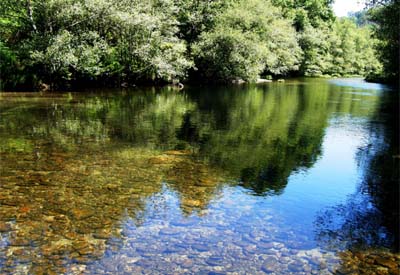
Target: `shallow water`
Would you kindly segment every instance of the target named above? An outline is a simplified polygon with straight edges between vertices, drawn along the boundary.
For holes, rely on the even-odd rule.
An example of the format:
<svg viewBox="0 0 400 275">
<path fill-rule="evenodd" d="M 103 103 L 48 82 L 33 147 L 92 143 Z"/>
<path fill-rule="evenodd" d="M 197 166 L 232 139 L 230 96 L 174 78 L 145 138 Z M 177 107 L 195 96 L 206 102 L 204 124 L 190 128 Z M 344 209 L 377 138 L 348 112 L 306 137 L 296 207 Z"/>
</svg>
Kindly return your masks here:
<svg viewBox="0 0 400 275">
<path fill-rule="evenodd" d="M 0 274 L 339 274 L 398 274 L 400 255 L 390 252 L 397 237 L 387 222 L 382 192 L 372 192 L 371 178 L 381 177 L 373 159 L 379 154 L 385 154 L 390 142 L 385 121 L 379 111 L 388 91 L 385 87 L 366 84 L 360 80 L 337 80 L 299 79 L 280 83 L 224 88 L 186 88 L 181 91 L 165 89 L 90 91 L 83 93 L 0 93 Z"/>
</svg>

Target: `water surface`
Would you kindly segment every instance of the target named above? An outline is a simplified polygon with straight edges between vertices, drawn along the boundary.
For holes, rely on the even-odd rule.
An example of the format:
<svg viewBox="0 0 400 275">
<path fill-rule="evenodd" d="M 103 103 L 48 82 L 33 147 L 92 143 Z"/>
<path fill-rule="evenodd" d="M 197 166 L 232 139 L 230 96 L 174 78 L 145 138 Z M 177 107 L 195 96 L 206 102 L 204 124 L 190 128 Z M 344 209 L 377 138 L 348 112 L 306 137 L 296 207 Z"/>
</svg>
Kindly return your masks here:
<svg viewBox="0 0 400 275">
<path fill-rule="evenodd" d="M 379 182 L 370 179 L 384 178 L 374 160 L 382 155 L 391 160 L 386 118 L 379 112 L 389 90 L 379 85 L 368 85 L 360 80 L 336 80 L 300 79 L 279 83 L 219 88 L 189 88 L 179 91 L 168 88 L 162 89 L 88 91 L 81 93 L 0 93 L 0 274 L 334 274 L 397 274 L 400 256 L 391 252 L 397 237 L 390 224 L 397 222 L 388 216 L 391 207 L 379 202 L 387 201 Z"/>
</svg>

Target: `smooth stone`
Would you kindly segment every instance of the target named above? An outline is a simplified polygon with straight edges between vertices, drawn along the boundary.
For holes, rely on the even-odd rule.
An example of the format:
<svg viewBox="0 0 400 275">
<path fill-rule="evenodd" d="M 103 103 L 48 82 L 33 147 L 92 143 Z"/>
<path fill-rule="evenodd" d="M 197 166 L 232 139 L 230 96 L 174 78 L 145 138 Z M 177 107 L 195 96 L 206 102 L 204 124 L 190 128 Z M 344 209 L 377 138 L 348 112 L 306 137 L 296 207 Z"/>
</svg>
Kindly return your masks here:
<svg viewBox="0 0 400 275">
<path fill-rule="evenodd" d="M 195 222 L 193 220 L 189 219 L 179 219 L 181 220 L 172 221 L 170 224 L 174 226 L 190 226 L 195 224 Z"/>
<path fill-rule="evenodd" d="M 93 248 L 88 246 L 89 247 L 86 247 L 82 249 L 78 250 L 78 253 L 81 255 L 90 255 L 94 253 L 94 249 Z"/>
<path fill-rule="evenodd" d="M 138 260 L 135 264 L 138 266 L 146 268 L 150 267 L 152 264 L 152 262 L 150 260 L 146 259 L 142 259 Z"/>
<path fill-rule="evenodd" d="M 0 232 L 6 232 L 11 231 L 11 225 L 7 223 L 1 222 L 0 223 Z"/>
<path fill-rule="evenodd" d="M 257 242 L 257 247 L 264 249 L 270 249 L 274 248 L 274 244 L 270 242 L 269 243 L 259 242 L 258 244 Z"/>
<path fill-rule="evenodd" d="M 301 264 L 297 263 L 290 263 L 288 266 L 289 270 L 294 272 L 298 272 L 303 270 L 303 266 Z"/>
<path fill-rule="evenodd" d="M 209 251 L 209 249 L 206 245 L 198 244 L 192 244 L 191 247 L 196 250 L 200 252 L 204 252 Z"/>
<path fill-rule="evenodd" d="M 274 256 L 267 256 L 269 257 L 265 258 L 263 263 L 261 267 L 261 269 L 265 272 L 271 272 L 276 271 L 276 269 L 278 265 L 278 259 Z"/>
<path fill-rule="evenodd" d="M 219 266 L 223 265 L 223 259 L 219 257 L 210 257 L 205 261 L 208 265 L 213 266 Z"/>
<path fill-rule="evenodd" d="M 176 243 L 175 246 L 181 248 L 186 249 L 190 248 L 191 245 L 184 242 L 180 242 L 182 243 Z"/>
<path fill-rule="evenodd" d="M 93 233 L 93 237 L 97 239 L 108 239 L 110 236 L 111 235 L 104 232 L 95 232 L 97 233 Z"/>
<path fill-rule="evenodd" d="M 294 241 L 291 241 L 287 242 L 287 247 L 293 249 L 301 249 L 302 247 L 302 243 Z"/>
<path fill-rule="evenodd" d="M 390 260 L 386 258 L 379 257 L 375 259 L 375 262 L 380 265 L 386 267 L 390 269 L 394 269 L 393 270 L 398 268 L 398 264 L 394 261 Z"/>
<path fill-rule="evenodd" d="M 175 155 L 179 156 L 184 155 L 189 155 L 191 154 L 190 150 L 168 150 L 170 151 L 165 151 L 164 154 L 171 155 Z"/>
<path fill-rule="evenodd" d="M 22 246 L 26 246 L 30 245 L 30 244 L 29 240 L 21 238 L 18 238 L 14 240 L 11 244 L 11 246 L 18 246 L 16 247 Z"/>
<path fill-rule="evenodd" d="M 162 252 L 168 254 L 176 253 L 182 251 L 182 249 L 175 247 L 169 247 Z"/>
<path fill-rule="evenodd" d="M 338 274 L 343 274 L 341 275 L 351 274 L 355 271 L 351 268 L 343 266 L 342 266 L 340 267 L 336 270 L 337 275 Z"/>
<path fill-rule="evenodd" d="M 376 268 L 375 271 L 376 275 L 388 275 L 389 273 L 389 272 L 388 268 L 387 268 L 380 266 Z"/>
<path fill-rule="evenodd" d="M 255 254 L 256 250 L 256 249 L 255 245 L 247 245 L 243 247 L 243 251 L 246 253 L 251 254 Z"/>
<path fill-rule="evenodd" d="M 263 83 L 267 83 L 272 82 L 272 80 L 259 78 L 259 79 L 256 80 L 257 85 L 258 84 Z"/>
<path fill-rule="evenodd" d="M 290 257 L 280 257 L 279 260 L 280 263 L 285 264 L 289 263 L 291 259 Z"/>
<path fill-rule="evenodd" d="M 74 218 L 78 220 L 80 220 L 88 218 L 94 215 L 94 212 L 90 211 L 90 210 L 75 208 L 76 209 L 72 209 L 71 212 Z"/>
<path fill-rule="evenodd" d="M 74 261 L 75 262 L 81 264 L 85 264 L 90 260 L 86 257 L 80 256 L 81 257 L 77 257 L 73 259 Z"/>
<path fill-rule="evenodd" d="M 321 261 L 320 259 L 315 257 L 310 257 L 312 258 L 308 258 L 308 262 L 311 264 L 318 266 L 320 265 Z"/>
<path fill-rule="evenodd" d="M 243 84 L 247 82 L 242 79 L 234 79 L 236 80 L 232 80 L 232 84 Z"/>
<path fill-rule="evenodd" d="M 242 237 L 242 239 L 243 241 L 249 243 L 256 244 L 259 242 L 257 241 L 253 238 L 249 236 L 246 236 L 246 235 Z"/>
<path fill-rule="evenodd" d="M 162 235 L 177 235 L 181 232 L 175 228 L 170 228 L 169 227 L 161 229 L 159 233 Z"/>
<path fill-rule="evenodd" d="M 184 259 L 180 265 L 184 268 L 191 268 L 193 265 L 193 261 L 189 259 L 185 259 L 185 261 Z"/>
<path fill-rule="evenodd" d="M 24 249 L 17 249 L 15 250 L 11 253 L 15 256 L 22 256 L 24 253 Z"/>
<path fill-rule="evenodd" d="M 204 178 L 199 180 L 199 185 L 202 186 L 211 187 L 215 186 L 215 181 L 211 179 Z"/>
<path fill-rule="evenodd" d="M 199 200 L 190 199 L 186 199 L 182 201 L 183 206 L 190 207 L 197 207 L 201 206 L 201 201 Z"/>
<path fill-rule="evenodd" d="M 150 159 L 149 160 L 149 164 L 155 165 L 162 164 L 168 164 L 172 163 L 172 161 L 170 157 L 166 156 L 157 156 L 159 157 L 154 157 Z"/>
</svg>

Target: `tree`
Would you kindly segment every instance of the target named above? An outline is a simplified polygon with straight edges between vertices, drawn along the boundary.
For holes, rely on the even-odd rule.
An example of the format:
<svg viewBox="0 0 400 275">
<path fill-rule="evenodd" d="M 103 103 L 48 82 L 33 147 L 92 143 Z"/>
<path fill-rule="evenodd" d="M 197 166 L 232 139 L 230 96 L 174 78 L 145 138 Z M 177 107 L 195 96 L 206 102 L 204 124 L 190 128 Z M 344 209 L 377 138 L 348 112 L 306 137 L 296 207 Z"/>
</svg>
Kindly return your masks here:
<svg viewBox="0 0 400 275">
<path fill-rule="evenodd" d="M 22 52 L 26 55 L 24 59 L 39 72 L 42 81 L 55 83 L 59 85 L 71 80 L 107 78 L 117 78 L 121 80 L 134 82 L 146 80 L 156 80 L 171 81 L 176 78 L 184 78 L 187 70 L 192 64 L 186 57 L 186 44 L 176 36 L 178 29 L 178 22 L 175 17 L 177 9 L 172 0 L 133 1 L 77 0 L 48 0 L 40 2 L 28 1 L 30 12 L 24 14 L 22 5 L 12 9 L 12 1 L 2 5 L 1 21 L 10 24 L 7 18 L 18 15 L 19 20 L 11 31 L 1 33 L 5 45 L 18 53 Z"/>
<path fill-rule="evenodd" d="M 384 0 L 380 1 L 367 1 L 368 7 L 371 7 L 369 11 L 371 21 L 374 22 L 374 35 L 379 41 L 376 46 L 380 62 L 383 64 L 383 70 L 381 74 L 371 74 L 368 79 L 375 80 L 379 79 L 386 82 L 399 83 L 399 66 L 400 66 L 399 62 L 400 26 L 400 1 L 394 0 Z"/>
<path fill-rule="evenodd" d="M 246 80 L 254 80 L 262 73 L 270 73 L 278 75 L 284 75 L 293 70 L 297 70 L 301 52 L 297 42 L 295 30 L 291 26 L 291 22 L 283 17 L 280 9 L 273 6 L 270 1 L 256 0 L 239 1 L 230 5 L 228 9 L 217 17 L 215 28 L 200 35 L 199 40 L 194 47 L 195 62 L 202 75 L 208 78 L 217 78 L 217 80 L 228 81 L 237 78 L 242 78 Z"/>
<path fill-rule="evenodd" d="M 303 74 L 312 76 L 325 75 L 341 76 L 345 75 L 365 75 L 370 73 L 379 71 L 382 67 L 376 57 L 374 46 L 377 41 L 371 38 L 371 31 L 370 26 L 359 27 L 350 19 L 346 18 L 336 19 L 336 21 L 331 28 L 316 29 L 311 26 L 307 26 L 301 33 L 300 38 L 300 44 L 304 53 L 304 57 L 301 68 Z"/>
<path fill-rule="evenodd" d="M 320 28 L 318 27 L 324 26 L 333 22 L 335 18 L 333 13 L 332 6 L 333 0 L 272 0 L 274 5 L 281 7 L 283 10 L 285 17 L 292 20 L 295 27 L 297 31 L 301 31 L 310 25 L 315 28 Z"/>
<path fill-rule="evenodd" d="M 228 5 L 232 0 L 194 0 L 196 1 L 188 0 L 175 0 L 176 5 L 178 8 L 177 19 L 179 22 L 179 37 L 184 39 L 189 45 L 196 41 L 199 35 L 204 32 L 209 31 L 214 27 L 215 19 Z"/>
</svg>

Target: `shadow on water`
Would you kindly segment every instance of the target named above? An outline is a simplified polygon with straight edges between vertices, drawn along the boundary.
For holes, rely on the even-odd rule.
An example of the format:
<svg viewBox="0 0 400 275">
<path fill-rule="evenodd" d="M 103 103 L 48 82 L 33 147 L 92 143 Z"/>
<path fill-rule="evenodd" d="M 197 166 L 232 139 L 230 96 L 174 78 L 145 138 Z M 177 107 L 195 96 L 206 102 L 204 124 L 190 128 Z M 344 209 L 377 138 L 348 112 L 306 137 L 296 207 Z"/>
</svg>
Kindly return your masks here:
<svg viewBox="0 0 400 275">
<path fill-rule="evenodd" d="M 395 263 L 399 261 L 399 257 L 389 251 L 399 252 L 400 244 L 400 224 L 399 220 L 400 200 L 400 181 L 399 172 L 400 166 L 399 141 L 399 92 L 394 90 L 384 92 L 376 112 L 369 122 L 369 134 L 368 143 L 359 149 L 356 157 L 361 174 L 360 182 L 355 194 L 350 195 L 346 202 L 322 211 L 315 222 L 317 239 L 320 245 L 331 251 L 343 251 L 339 253 L 342 265 L 338 270 L 342 273 L 347 274 L 353 272 L 360 274 L 398 274 L 399 268 Z"/>
</svg>

